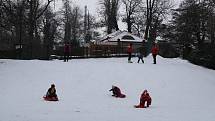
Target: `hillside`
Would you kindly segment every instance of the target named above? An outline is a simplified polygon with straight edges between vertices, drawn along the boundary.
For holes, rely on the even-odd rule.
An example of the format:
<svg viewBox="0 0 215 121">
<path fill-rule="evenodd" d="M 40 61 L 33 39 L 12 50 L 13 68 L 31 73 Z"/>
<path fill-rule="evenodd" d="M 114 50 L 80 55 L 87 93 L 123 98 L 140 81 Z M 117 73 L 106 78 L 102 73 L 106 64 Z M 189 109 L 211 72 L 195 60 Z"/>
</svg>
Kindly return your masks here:
<svg viewBox="0 0 215 121">
<path fill-rule="evenodd" d="M 32 61 L 18 60 L 0 60 L 0 110 L 0 121 L 211 121 L 215 119 L 215 94 L 215 71 L 211 70 L 191 64 L 186 61 L 179 59 L 166 59 L 158 57 L 158 65 L 152 64 L 152 58 L 150 56 L 145 59 L 145 64 L 136 64 L 137 59 L 133 58 L 134 63 L 127 63 L 127 58 L 90 59 L 83 59 L 71 60 L 67 63 L 58 60 L 50 61 L 30 60 Z M 134 109 L 133 105 L 138 104 L 140 95 L 144 89 L 147 89 L 152 97 L 152 107 L 145 109 Z M 42 97 L 52 83 L 55 83 L 60 102 L 45 102 Z M 122 99 L 113 98 L 108 90 L 111 88 L 111 85 L 116 85 L 120 87 L 123 93 L 127 94 L 127 98 Z"/>
</svg>

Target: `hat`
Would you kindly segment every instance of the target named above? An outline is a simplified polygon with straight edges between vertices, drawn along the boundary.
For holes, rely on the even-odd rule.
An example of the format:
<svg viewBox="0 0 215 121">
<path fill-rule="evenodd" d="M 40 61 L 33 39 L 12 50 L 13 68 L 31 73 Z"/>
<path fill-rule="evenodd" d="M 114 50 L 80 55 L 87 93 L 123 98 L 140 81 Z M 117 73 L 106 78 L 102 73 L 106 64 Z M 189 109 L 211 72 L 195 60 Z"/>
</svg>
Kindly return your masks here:
<svg viewBox="0 0 215 121">
<path fill-rule="evenodd" d="M 55 85 L 53 84 L 51 84 L 51 87 L 55 87 Z"/>
</svg>

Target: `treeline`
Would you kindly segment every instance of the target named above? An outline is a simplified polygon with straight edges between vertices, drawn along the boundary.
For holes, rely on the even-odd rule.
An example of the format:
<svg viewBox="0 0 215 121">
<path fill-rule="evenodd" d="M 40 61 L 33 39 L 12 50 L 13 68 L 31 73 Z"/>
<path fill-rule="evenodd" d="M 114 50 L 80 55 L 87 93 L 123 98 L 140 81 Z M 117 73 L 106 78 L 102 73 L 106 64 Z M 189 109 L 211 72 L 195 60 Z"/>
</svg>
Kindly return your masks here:
<svg viewBox="0 0 215 121">
<path fill-rule="evenodd" d="M 83 11 L 79 6 L 75 5 L 72 1 L 66 0 L 62 0 L 64 6 L 58 11 L 53 11 L 55 0 L 0 0 L 0 18 L 1 16 L 0 25 L 0 46 L 1 50 L 14 50 L 16 47 L 18 58 L 24 59 L 43 58 L 48 59 L 54 48 L 54 45 L 61 45 L 64 43 L 69 43 L 76 47 L 88 42 L 93 39 L 97 39 L 100 34 L 96 30 L 99 28 L 106 28 L 104 31 L 109 34 L 120 29 L 118 23 L 120 21 L 127 23 L 127 31 L 137 35 L 138 36 L 143 37 L 148 40 L 150 46 L 157 36 L 161 35 L 162 22 L 164 21 L 173 5 L 170 0 L 104 0 L 100 0 L 98 5 L 94 5 L 98 8 L 99 17 L 92 16 L 87 9 L 87 6 Z M 122 10 L 123 11 L 119 11 L 120 5 Z"/>
<path fill-rule="evenodd" d="M 213 0 L 184 0 L 180 5 L 178 9 L 173 10 L 172 20 L 171 20 L 166 28 L 166 31 L 165 38 L 171 41 L 175 41 L 178 45 L 178 52 L 181 56 L 181 57 L 190 61 L 193 63 L 215 69 L 215 1 Z"/>
<path fill-rule="evenodd" d="M 147 40 L 148 54 L 150 51 L 151 45 L 156 39 L 158 37 L 174 45 L 172 46 L 163 46 L 165 49 L 162 54 L 175 51 L 183 58 L 189 60 L 194 63 L 203 65 L 211 68 L 215 68 L 215 0 L 183 0 L 177 9 L 174 5 L 174 1 L 170 0 L 99 0 L 99 3 L 94 7 L 98 8 L 98 17 L 91 14 L 86 7 L 82 9 L 71 1 L 67 0 L 62 0 L 64 6 L 58 11 L 54 10 L 54 0 L 0 0 L 0 50 L 16 50 L 18 58 L 25 59 L 41 58 L 48 59 L 53 50 L 56 49 L 54 45 L 62 45 L 65 43 L 69 43 L 73 46 L 78 47 L 93 40 L 97 40 L 101 34 L 96 30 L 103 31 L 109 34 L 115 31 L 119 30 L 119 21 L 126 23 L 128 32 L 130 32 Z"/>
<path fill-rule="evenodd" d="M 163 35 L 165 31 L 164 30 L 165 24 L 162 24 L 166 21 L 168 21 L 168 16 L 172 15 L 171 14 L 171 10 L 174 6 L 174 2 L 171 0 L 100 0 L 100 4 L 101 8 L 100 10 L 101 20 L 100 24 L 106 27 L 107 29 L 107 33 L 109 34 L 115 31 L 119 30 L 118 23 L 119 20 L 122 20 L 122 22 L 126 23 L 127 27 L 127 31 L 132 33 L 147 40 L 147 53 L 149 53 L 153 42 L 157 39 L 155 38 Z M 123 10 L 119 12 L 119 7 L 120 5 Z"/>
<path fill-rule="evenodd" d="M 95 26 L 95 19 L 89 12 L 86 6 L 84 12 L 76 5 L 68 0 L 62 0 L 64 6 L 58 11 L 53 10 L 55 0 L 0 0 L 0 46 L 1 50 L 10 50 L 13 55 L 16 49 L 17 58 L 26 59 L 30 59 L 39 58 L 48 59 L 54 48 L 54 45 L 62 45 L 65 43 L 69 43 L 75 46 L 80 46 L 81 41 L 79 40 L 84 40 L 88 41 L 99 34 L 92 30 Z M 8 51 L 7 55 L 10 55 Z"/>
</svg>

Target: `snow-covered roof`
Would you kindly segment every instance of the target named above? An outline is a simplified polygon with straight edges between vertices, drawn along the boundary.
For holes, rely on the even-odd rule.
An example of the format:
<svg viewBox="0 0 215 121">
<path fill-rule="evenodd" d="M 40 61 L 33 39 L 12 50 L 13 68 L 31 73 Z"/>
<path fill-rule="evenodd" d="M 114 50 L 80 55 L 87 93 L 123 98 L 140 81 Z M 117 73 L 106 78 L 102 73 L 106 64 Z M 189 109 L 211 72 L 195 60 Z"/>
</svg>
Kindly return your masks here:
<svg viewBox="0 0 215 121">
<path fill-rule="evenodd" d="M 121 30 L 117 31 L 113 33 L 109 34 L 104 37 L 103 38 L 101 41 L 102 43 L 113 42 L 118 42 L 118 40 L 119 38 L 121 42 L 143 42 L 141 41 L 145 40 L 135 35 L 133 35 L 133 34 L 126 31 L 119 31 Z"/>
<path fill-rule="evenodd" d="M 106 37 L 108 37 L 113 38 L 113 37 L 117 36 L 123 32 L 124 31 L 119 30 L 117 31 L 116 31 L 110 34 L 106 35 Z"/>
</svg>

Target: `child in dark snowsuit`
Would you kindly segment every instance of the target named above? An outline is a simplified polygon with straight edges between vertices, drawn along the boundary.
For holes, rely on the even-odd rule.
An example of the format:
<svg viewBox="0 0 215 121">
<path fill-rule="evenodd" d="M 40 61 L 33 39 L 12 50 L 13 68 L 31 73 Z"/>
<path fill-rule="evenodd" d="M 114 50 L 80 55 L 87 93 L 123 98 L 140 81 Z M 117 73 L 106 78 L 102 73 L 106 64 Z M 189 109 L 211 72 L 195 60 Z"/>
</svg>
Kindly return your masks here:
<svg viewBox="0 0 215 121">
<path fill-rule="evenodd" d="M 45 100 L 52 101 L 58 101 L 58 98 L 56 92 L 55 86 L 53 83 L 50 88 L 48 90 L 45 97 L 44 98 Z"/>
<path fill-rule="evenodd" d="M 70 53 L 70 45 L 68 43 L 64 45 L 64 62 L 68 62 Z"/>
<path fill-rule="evenodd" d="M 144 91 L 141 95 L 140 100 L 140 104 L 139 105 L 135 105 L 136 108 L 143 108 L 150 107 L 148 106 L 152 104 L 151 103 L 152 100 L 148 92 L 146 91 L 148 90 L 144 90 Z M 146 107 L 145 107 L 145 103 L 146 103 Z"/>
<path fill-rule="evenodd" d="M 137 62 L 138 64 L 141 59 L 142 63 L 144 63 L 143 56 L 143 52 L 140 51 L 142 50 L 139 51 L 137 57 L 138 55 L 138 62 Z"/>
<path fill-rule="evenodd" d="M 112 89 L 108 90 L 113 92 L 113 95 L 112 96 L 121 98 L 125 98 L 126 96 L 125 95 L 121 93 L 120 89 L 116 86 L 112 86 Z"/>
</svg>

